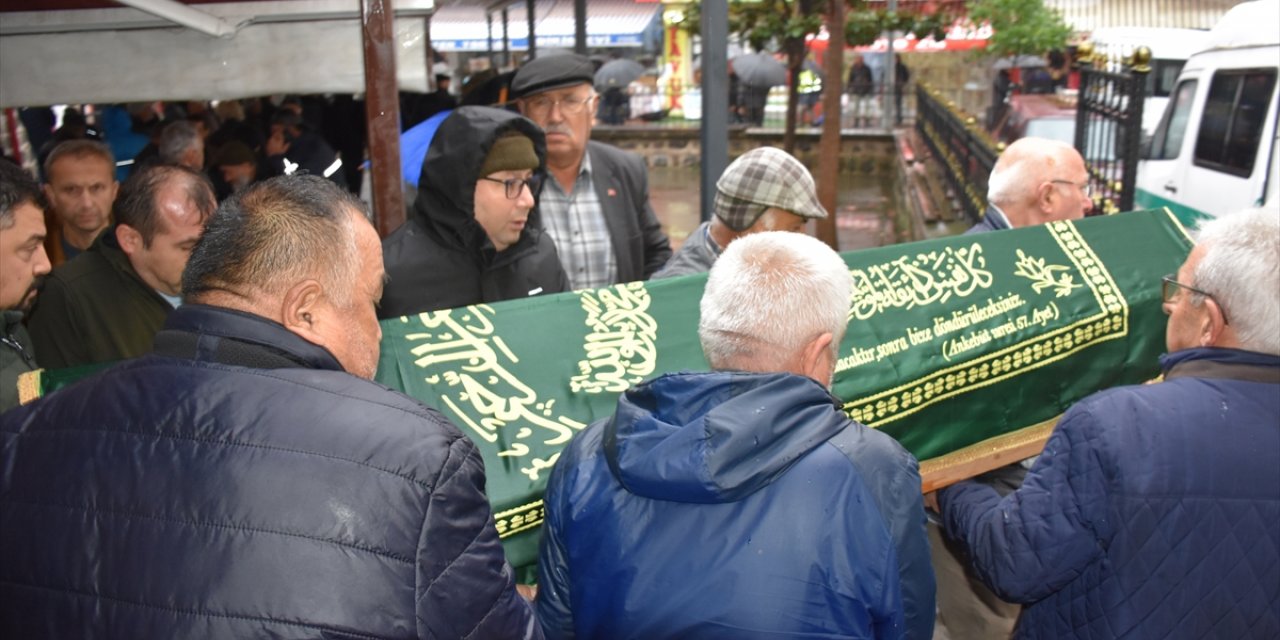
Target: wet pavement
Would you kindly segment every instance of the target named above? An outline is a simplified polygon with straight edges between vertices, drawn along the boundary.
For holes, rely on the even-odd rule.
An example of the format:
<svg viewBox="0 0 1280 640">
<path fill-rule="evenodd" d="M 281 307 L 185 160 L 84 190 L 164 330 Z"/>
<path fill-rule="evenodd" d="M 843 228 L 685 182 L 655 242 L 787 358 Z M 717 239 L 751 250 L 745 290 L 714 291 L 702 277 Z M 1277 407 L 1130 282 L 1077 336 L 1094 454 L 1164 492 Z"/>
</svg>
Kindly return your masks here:
<svg viewBox="0 0 1280 640">
<path fill-rule="evenodd" d="M 906 229 L 907 204 L 901 201 L 896 176 L 854 174 L 840 176 L 836 222 L 839 251 L 846 251 L 884 246 L 898 243 L 909 239 Z M 650 199 L 656 213 L 675 250 L 700 223 L 699 173 L 694 169 L 663 167 L 650 169 Z M 969 225 L 962 223 L 926 223 L 924 229 L 927 238 L 950 236 L 961 232 Z M 814 233 L 811 222 L 809 232 Z"/>
</svg>

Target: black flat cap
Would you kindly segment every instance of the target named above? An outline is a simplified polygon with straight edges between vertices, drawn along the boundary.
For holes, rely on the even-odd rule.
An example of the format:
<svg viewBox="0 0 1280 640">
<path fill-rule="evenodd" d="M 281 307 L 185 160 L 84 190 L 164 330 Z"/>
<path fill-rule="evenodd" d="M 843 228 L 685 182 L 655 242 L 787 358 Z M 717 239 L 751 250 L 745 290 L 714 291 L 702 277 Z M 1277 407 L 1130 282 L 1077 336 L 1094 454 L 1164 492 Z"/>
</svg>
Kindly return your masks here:
<svg viewBox="0 0 1280 640">
<path fill-rule="evenodd" d="M 574 54 L 539 57 L 521 66 L 517 71 L 510 85 L 510 98 L 515 99 L 546 91 L 584 83 L 591 85 L 594 81 L 595 67 L 587 57 Z"/>
</svg>

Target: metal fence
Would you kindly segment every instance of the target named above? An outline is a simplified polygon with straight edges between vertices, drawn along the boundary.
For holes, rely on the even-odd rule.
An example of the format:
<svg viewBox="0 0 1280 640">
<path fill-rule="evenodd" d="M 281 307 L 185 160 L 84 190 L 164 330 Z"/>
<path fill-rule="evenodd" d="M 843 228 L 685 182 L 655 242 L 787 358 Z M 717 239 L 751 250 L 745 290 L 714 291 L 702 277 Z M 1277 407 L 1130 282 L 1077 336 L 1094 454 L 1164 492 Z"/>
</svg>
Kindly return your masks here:
<svg viewBox="0 0 1280 640">
<path fill-rule="evenodd" d="M 966 216 L 974 222 L 980 220 L 987 206 L 986 194 L 988 178 L 1001 149 L 983 128 L 976 118 L 960 111 L 939 92 L 923 85 L 917 85 L 915 93 L 917 109 L 916 127 L 919 134 L 941 166 L 948 185 L 957 197 Z"/>
<path fill-rule="evenodd" d="M 1142 47 L 1126 65 L 1109 64 L 1105 58 L 1084 55 L 1081 61 L 1079 94 L 1077 108 L 1074 146 L 1084 157 L 1089 174 L 1096 211 L 1102 213 L 1133 210 L 1135 186 L 1142 132 L 1142 125 L 1150 51 Z"/>
</svg>

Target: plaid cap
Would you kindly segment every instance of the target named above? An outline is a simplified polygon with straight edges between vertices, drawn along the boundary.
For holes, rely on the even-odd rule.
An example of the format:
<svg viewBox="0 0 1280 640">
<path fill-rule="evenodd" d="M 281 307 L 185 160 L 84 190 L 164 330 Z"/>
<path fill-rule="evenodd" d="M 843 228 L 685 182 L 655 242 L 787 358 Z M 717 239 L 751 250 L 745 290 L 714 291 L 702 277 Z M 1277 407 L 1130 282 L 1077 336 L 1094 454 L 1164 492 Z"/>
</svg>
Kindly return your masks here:
<svg viewBox="0 0 1280 640">
<path fill-rule="evenodd" d="M 731 163 L 717 182 L 713 206 L 715 215 L 734 231 L 743 231 L 752 226 L 767 208 L 775 207 L 809 219 L 826 218 L 828 214 L 817 198 L 815 182 L 805 166 L 785 151 L 771 147 L 760 147 L 744 154 Z"/>
</svg>

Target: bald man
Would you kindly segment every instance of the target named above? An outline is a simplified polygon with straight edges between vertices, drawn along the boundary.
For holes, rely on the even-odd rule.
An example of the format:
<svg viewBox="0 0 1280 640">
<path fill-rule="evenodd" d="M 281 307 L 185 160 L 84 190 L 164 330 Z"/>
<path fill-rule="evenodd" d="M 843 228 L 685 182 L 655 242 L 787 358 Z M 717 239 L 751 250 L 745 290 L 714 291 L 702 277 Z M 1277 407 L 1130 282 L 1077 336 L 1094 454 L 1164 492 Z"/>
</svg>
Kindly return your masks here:
<svg viewBox="0 0 1280 640">
<path fill-rule="evenodd" d="M 1061 220 L 1079 219 L 1085 216 L 1093 207 L 1090 195 L 1089 177 L 1083 158 L 1072 146 L 1059 141 L 1041 138 L 1028 137 L 1017 140 L 1002 153 L 989 176 L 988 187 L 988 206 L 983 219 L 965 233 L 977 233 L 1030 226 Z"/>
</svg>

